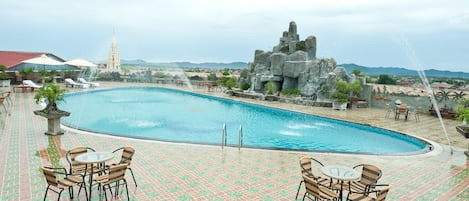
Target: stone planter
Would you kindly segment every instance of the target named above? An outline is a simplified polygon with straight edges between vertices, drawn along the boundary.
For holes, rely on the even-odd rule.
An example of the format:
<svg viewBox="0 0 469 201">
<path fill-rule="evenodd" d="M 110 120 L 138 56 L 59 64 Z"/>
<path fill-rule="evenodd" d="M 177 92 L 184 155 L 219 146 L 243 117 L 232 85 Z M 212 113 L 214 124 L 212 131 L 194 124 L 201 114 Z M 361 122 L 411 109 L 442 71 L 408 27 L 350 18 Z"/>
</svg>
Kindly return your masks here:
<svg viewBox="0 0 469 201">
<path fill-rule="evenodd" d="M 339 103 L 335 101 L 333 101 L 332 104 L 332 109 L 341 110 L 346 110 L 347 106 L 347 102 L 343 103 Z"/>
<path fill-rule="evenodd" d="M 279 99 L 279 97 L 274 95 L 267 95 L 263 98 L 265 98 L 265 100 L 270 101 L 278 101 Z"/>
<path fill-rule="evenodd" d="M 48 128 L 47 132 L 44 133 L 47 135 L 61 135 L 65 133 L 60 129 L 60 118 L 64 116 L 70 116 L 70 113 L 68 112 L 59 110 L 47 113 L 42 110 L 41 110 L 34 111 L 34 114 L 37 115 L 44 117 L 48 119 Z"/>
<path fill-rule="evenodd" d="M 0 86 L 3 87 L 10 87 L 10 82 L 12 81 L 8 80 L 0 80 Z"/>
</svg>

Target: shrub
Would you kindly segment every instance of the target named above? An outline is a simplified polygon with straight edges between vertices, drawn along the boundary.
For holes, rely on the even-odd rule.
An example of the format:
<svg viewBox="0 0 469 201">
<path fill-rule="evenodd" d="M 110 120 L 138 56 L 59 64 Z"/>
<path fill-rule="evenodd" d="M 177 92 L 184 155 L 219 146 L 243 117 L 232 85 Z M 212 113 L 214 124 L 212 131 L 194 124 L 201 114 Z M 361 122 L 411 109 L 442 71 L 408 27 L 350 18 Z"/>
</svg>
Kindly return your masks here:
<svg viewBox="0 0 469 201">
<path fill-rule="evenodd" d="M 265 94 L 270 95 L 272 95 L 276 93 L 277 91 L 277 87 L 275 83 L 271 81 L 267 82 L 264 86 L 264 90 Z"/>
<path fill-rule="evenodd" d="M 296 89 L 282 89 L 281 93 L 285 95 L 300 95 L 300 91 Z"/>
<path fill-rule="evenodd" d="M 245 82 L 243 83 L 242 83 L 240 88 L 243 90 L 247 90 L 251 87 L 249 83 Z"/>
</svg>

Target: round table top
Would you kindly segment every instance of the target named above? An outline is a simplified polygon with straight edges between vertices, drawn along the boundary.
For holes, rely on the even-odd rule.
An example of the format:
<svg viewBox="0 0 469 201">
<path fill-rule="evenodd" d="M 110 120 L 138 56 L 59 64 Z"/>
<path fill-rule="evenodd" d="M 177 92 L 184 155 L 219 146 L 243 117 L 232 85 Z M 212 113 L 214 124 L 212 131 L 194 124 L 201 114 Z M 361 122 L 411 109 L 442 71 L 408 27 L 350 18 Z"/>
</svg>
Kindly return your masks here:
<svg viewBox="0 0 469 201">
<path fill-rule="evenodd" d="M 114 157 L 114 153 L 110 152 L 87 152 L 87 153 L 80 155 L 75 158 L 75 160 L 81 163 L 97 163 L 107 161 L 113 158 Z"/>
<path fill-rule="evenodd" d="M 329 166 L 325 166 L 319 169 L 325 175 L 334 179 L 337 179 L 345 181 L 352 181 L 359 180 L 361 176 L 361 174 L 359 172 L 352 168 L 344 166 L 333 165 Z"/>
</svg>

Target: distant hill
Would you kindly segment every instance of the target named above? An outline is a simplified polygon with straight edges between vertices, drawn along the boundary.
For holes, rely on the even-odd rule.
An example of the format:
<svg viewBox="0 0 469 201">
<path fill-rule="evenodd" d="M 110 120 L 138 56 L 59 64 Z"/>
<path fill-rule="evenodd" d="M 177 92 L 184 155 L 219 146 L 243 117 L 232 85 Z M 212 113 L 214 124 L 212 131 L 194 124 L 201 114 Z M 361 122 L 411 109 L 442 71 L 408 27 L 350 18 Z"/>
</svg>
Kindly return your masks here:
<svg viewBox="0 0 469 201">
<path fill-rule="evenodd" d="M 337 66 L 343 66 L 349 73 L 353 71 L 355 69 L 360 69 L 365 75 L 369 75 L 373 76 L 382 74 L 386 74 L 398 76 L 418 76 L 418 75 L 417 71 L 413 70 L 411 70 L 399 67 L 368 67 L 362 66 L 355 64 L 342 64 Z M 440 70 L 431 69 L 429 70 L 424 70 L 426 76 L 429 77 L 437 77 L 458 78 L 469 78 L 469 73 L 461 72 L 442 71 Z"/>
<path fill-rule="evenodd" d="M 121 60 L 122 65 L 138 66 L 159 67 L 169 67 L 192 68 L 206 68 L 223 69 L 227 68 L 232 69 L 242 69 L 247 67 L 247 62 L 232 62 L 228 63 L 206 62 L 202 63 L 182 62 L 175 62 L 157 63 L 147 62 L 143 60 L 139 59 L 134 60 Z M 385 74 L 397 76 L 418 76 L 417 71 L 413 70 L 406 69 L 401 67 L 368 67 L 355 64 L 341 64 L 337 66 L 343 66 L 350 74 L 354 69 L 360 69 L 365 75 L 376 76 L 381 74 Z M 431 69 L 424 71 L 427 77 L 437 77 L 460 78 L 469 78 L 469 73 L 461 72 L 442 71 L 440 70 Z"/>
<path fill-rule="evenodd" d="M 247 67 L 247 63 L 243 62 L 233 62 L 227 63 L 209 62 L 200 63 L 184 62 L 169 62 L 159 63 L 147 62 L 143 60 L 139 59 L 135 59 L 137 60 L 121 60 L 121 65 L 139 66 L 160 67 L 171 67 L 192 68 L 207 68 L 222 69 L 226 68 L 233 69 L 242 69 Z"/>
</svg>

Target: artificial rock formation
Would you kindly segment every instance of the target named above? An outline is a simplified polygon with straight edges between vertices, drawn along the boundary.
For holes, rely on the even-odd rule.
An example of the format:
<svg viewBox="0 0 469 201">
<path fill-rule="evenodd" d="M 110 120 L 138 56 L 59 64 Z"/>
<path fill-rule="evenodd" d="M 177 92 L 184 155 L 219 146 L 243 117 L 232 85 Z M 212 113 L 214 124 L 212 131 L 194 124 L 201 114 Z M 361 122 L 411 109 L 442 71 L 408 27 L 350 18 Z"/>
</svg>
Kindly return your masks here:
<svg viewBox="0 0 469 201">
<path fill-rule="evenodd" d="M 297 25 L 294 21 L 290 22 L 288 31 L 283 32 L 278 45 L 274 46 L 272 51 L 255 50 L 254 61 L 248 64 L 249 76 L 246 80 L 250 81 L 252 91 L 262 92 L 265 84 L 270 81 L 274 82 L 279 90 L 286 89 L 295 89 L 300 91 L 301 95 L 317 98 L 323 98 L 328 99 L 328 97 L 319 92 L 324 88 L 332 88 L 336 81 L 337 77 L 350 82 L 354 78 L 347 74 L 344 68 L 340 67 L 336 67 L 336 61 L 331 58 L 316 58 L 316 36 L 308 36 L 304 41 L 301 41 L 297 31 Z"/>
</svg>

